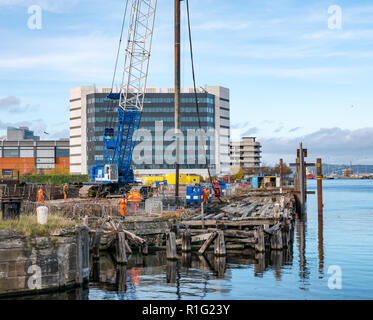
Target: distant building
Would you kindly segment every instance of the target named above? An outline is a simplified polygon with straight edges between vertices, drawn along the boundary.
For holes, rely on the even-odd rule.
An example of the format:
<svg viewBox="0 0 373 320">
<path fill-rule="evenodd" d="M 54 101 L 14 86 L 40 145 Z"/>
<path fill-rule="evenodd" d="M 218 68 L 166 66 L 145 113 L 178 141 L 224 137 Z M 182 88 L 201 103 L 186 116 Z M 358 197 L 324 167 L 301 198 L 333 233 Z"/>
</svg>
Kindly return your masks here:
<svg viewBox="0 0 373 320">
<path fill-rule="evenodd" d="M 261 143 L 257 142 L 255 137 L 244 137 L 239 141 L 232 141 L 230 144 L 230 153 L 231 165 L 232 167 L 236 166 L 240 166 L 244 169 L 255 168 L 260 167 L 261 163 Z"/>
<path fill-rule="evenodd" d="M 12 127 L 8 127 L 7 130 L 7 135 L 6 140 L 13 141 L 31 140 L 36 141 L 40 140 L 40 138 L 39 136 L 35 136 L 33 131 L 29 130 L 29 128 L 27 127 L 22 127 L 16 128 Z"/>
<path fill-rule="evenodd" d="M 40 141 L 39 137 L 34 136 L 32 131 L 22 127 L 18 129 L 14 128 L 8 128 L 8 134 L 5 140 L 0 140 L 0 175 L 7 176 L 14 174 L 16 170 L 21 174 L 46 171 L 53 169 L 59 170 L 62 173 L 69 173 L 69 141 L 64 140 L 56 141 Z"/>
<path fill-rule="evenodd" d="M 349 168 L 347 169 L 343 169 L 342 172 L 343 177 L 352 177 L 353 175 L 353 168 Z"/>
<path fill-rule="evenodd" d="M 103 131 L 109 125 L 107 119 L 112 119 L 111 126 L 115 129 L 117 125 L 117 113 L 116 108 L 118 101 L 113 101 L 105 98 L 112 88 L 84 86 L 70 89 L 70 172 L 86 174 L 91 166 L 103 163 L 104 154 Z M 230 167 L 229 147 L 230 117 L 229 89 L 217 86 L 208 86 L 199 89 L 197 94 L 199 101 L 201 124 L 203 130 L 207 131 L 212 130 L 212 137 L 207 140 L 207 156 L 212 175 L 223 175 L 229 173 Z M 169 130 L 174 128 L 174 88 L 147 87 L 145 95 L 144 106 L 140 128 L 149 130 L 154 138 L 155 135 L 155 124 L 163 120 L 163 126 L 160 130 L 164 133 Z M 144 158 L 144 164 L 138 164 L 134 161 L 135 175 L 163 175 L 175 172 L 175 164 L 167 164 L 163 157 L 165 151 L 172 141 L 163 141 L 160 147 L 154 139 L 150 147 L 152 156 L 149 160 L 147 154 Z M 198 120 L 195 106 L 193 88 L 183 88 L 181 92 L 180 119 L 180 128 L 186 138 L 188 129 L 198 130 Z M 207 170 L 204 163 L 190 163 L 189 158 L 197 159 L 197 152 L 201 153 L 201 149 L 197 149 L 198 138 L 196 137 L 194 153 L 191 152 L 193 156 L 186 159 L 184 164 L 180 164 L 180 173 L 190 174 L 207 175 Z M 191 145 L 184 138 L 184 146 L 185 156 Z"/>
</svg>

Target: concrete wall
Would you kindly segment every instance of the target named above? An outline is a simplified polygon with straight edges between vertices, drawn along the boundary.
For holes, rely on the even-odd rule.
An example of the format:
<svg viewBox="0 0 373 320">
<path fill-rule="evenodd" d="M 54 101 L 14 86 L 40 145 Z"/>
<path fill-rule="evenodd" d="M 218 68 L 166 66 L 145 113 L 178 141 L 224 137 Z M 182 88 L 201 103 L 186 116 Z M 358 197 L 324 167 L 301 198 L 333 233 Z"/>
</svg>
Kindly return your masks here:
<svg viewBox="0 0 373 320">
<path fill-rule="evenodd" d="M 12 295 L 33 294 L 44 291 L 58 290 L 74 286 L 82 283 L 88 279 L 89 275 L 89 229 L 83 226 L 72 232 L 58 236 L 50 237 L 45 237 L 27 238 L 11 231 L 5 230 L 0 230 L 0 296 L 7 295 Z"/>
</svg>

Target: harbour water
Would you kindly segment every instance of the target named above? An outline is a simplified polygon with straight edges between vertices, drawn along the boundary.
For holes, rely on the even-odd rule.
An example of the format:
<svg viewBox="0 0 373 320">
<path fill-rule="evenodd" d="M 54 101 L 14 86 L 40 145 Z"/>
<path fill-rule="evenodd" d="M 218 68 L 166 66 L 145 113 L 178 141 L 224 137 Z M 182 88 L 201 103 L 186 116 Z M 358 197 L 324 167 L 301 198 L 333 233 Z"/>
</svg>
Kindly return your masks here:
<svg viewBox="0 0 373 320">
<path fill-rule="evenodd" d="M 147 256 L 133 255 L 126 267 L 117 268 L 108 255 L 101 256 L 100 263 L 92 266 L 90 287 L 86 290 L 76 290 L 68 293 L 35 297 L 32 298 L 110 300 L 147 299 L 151 300 L 202 299 L 366 299 L 373 299 L 373 233 L 371 227 L 373 223 L 373 180 L 324 180 L 324 212 L 323 221 L 318 220 L 316 195 L 308 195 L 307 218 L 303 221 L 297 221 L 294 236 L 293 248 L 282 252 L 275 252 L 259 255 L 254 253 L 229 255 L 225 258 L 216 259 L 212 255 L 202 258 L 196 255 L 186 256 L 177 262 L 167 262 L 163 252 L 158 252 Z M 316 190 L 316 180 L 308 181 L 308 190 Z M 340 282 L 335 286 L 336 271 L 341 272 Z"/>
</svg>

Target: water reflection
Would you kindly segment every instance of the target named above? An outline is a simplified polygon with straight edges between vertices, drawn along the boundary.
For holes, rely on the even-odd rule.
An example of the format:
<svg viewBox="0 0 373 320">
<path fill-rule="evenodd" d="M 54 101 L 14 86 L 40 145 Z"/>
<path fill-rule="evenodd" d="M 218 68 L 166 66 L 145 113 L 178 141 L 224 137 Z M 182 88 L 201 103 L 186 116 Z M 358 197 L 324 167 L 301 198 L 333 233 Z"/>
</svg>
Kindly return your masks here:
<svg viewBox="0 0 373 320">
<path fill-rule="evenodd" d="M 166 259 L 165 252 L 160 251 L 144 256 L 140 254 L 134 254 L 129 257 L 127 266 L 117 266 L 109 254 L 103 254 L 98 261 L 92 264 L 91 275 L 91 290 L 97 290 L 90 295 L 90 299 L 101 299 L 100 291 L 111 292 L 121 299 L 139 299 L 154 298 L 155 290 L 169 299 L 181 299 L 191 297 L 207 297 L 211 294 L 229 294 L 232 289 L 232 269 L 246 269 L 253 265 L 254 277 L 263 277 L 264 272 L 272 272 L 277 280 L 281 280 L 281 274 L 284 267 L 292 264 L 293 254 L 293 248 L 291 246 L 285 250 L 260 253 L 248 249 L 240 254 L 229 254 L 225 257 L 216 257 L 213 252 L 208 252 L 203 255 L 185 253 L 178 255 L 178 260 L 172 261 Z"/>
<path fill-rule="evenodd" d="M 318 242 L 319 262 L 319 269 L 318 267 L 319 273 L 319 279 L 323 279 L 324 273 L 324 253 L 323 234 L 323 214 L 319 214 L 321 215 L 318 215 Z"/>
<path fill-rule="evenodd" d="M 296 233 L 297 243 L 299 254 L 299 274 L 301 285 L 300 289 L 305 290 L 307 290 L 309 285 L 309 279 L 310 273 L 307 266 L 306 251 L 306 241 L 307 225 L 305 217 L 300 218 L 299 216 L 296 220 Z"/>
</svg>

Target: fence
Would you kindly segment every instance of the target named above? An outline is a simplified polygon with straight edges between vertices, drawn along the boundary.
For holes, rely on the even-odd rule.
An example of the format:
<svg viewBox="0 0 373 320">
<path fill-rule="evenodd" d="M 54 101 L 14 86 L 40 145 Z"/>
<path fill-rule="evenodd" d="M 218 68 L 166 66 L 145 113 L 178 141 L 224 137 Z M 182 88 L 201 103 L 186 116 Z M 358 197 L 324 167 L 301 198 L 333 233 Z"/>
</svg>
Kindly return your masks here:
<svg viewBox="0 0 373 320">
<path fill-rule="evenodd" d="M 7 181 L 0 181 L 0 197 L 19 197 L 29 201 L 37 201 L 37 195 L 40 184 L 28 183 L 19 184 L 15 181 L 5 180 Z M 55 200 L 64 198 L 63 190 L 62 186 L 48 185 L 43 185 L 44 195 L 44 200 Z M 79 191 L 79 186 L 69 185 L 68 196 L 70 198 L 78 197 Z"/>
</svg>

